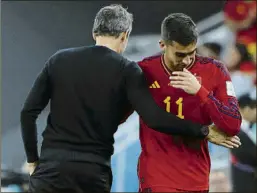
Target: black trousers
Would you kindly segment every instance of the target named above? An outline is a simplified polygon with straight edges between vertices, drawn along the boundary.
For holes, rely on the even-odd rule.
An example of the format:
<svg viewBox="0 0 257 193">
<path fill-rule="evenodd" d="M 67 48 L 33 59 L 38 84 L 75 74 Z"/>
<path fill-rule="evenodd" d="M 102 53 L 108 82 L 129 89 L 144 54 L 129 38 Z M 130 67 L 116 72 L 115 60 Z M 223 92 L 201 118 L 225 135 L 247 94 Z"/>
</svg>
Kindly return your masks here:
<svg viewBox="0 0 257 193">
<path fill-rule="evenodd" d="M 40 161 L 34 172 L 30 177 L 30 192 L 41 193 L 73 193 L 96 192 L 110 192 L 112 183 L 112 173 L 111 168 L 101 165 L 95 163 L 85 162 L 67 162 L 45 161 Z"/>
<path fill-rule="evenodd" d="M 232 192 L 239 192 L 256 193 L 257 191 L 257 177 L 255 173 L 251 173 L 243 171 L 239 169 L 232 165 L 231 168 L 232 187 Z"/>
</svg>

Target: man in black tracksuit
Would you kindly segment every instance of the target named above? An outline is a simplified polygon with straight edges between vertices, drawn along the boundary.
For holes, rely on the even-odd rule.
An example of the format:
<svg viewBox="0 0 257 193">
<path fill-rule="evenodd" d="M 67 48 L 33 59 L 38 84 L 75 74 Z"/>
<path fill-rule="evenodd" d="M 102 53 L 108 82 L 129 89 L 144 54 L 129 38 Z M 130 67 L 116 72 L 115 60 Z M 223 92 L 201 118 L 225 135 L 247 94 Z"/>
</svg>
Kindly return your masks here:
<svg viewBox="0 0 257 193">
<path fill-rule="evenodd" d="M 112 184 L 112 174 L 110 166 L 110 160 L 113 153 L 114 134 L 117 130 L 119 124 L 126 119 L 132 109 L 137 111 L 142 118 L 151 128 L 167 134 L 191 136 L 202 138 L 212 135 L 207 127 L 185 120 L 181 120 L 174 115 L 167 113 L 156 105 L 152 98 L 143 74 L 138 65 L 134 62 L 129 61 L 120 55 L 125 49 L 132 26 L 132 15 L 119 5 L 111 5 L 103 8 L 97 13 L 93 28 L 93 35 L 97 45 L 74 48 L 62 50 L 56 53 L 49 59 L 36 80 L 26 100 L 21 113 L 21 119 L 22 135 L 28 163 L 30 168 L 30 190 L 34 192 L 109 192 Z M 47 105 L 50 100 L 50 110 L 45 131 L 43 133 L 43 140 L 40 157 L 38 156 L 36 119 L 41 112 Z"/>
</svg>

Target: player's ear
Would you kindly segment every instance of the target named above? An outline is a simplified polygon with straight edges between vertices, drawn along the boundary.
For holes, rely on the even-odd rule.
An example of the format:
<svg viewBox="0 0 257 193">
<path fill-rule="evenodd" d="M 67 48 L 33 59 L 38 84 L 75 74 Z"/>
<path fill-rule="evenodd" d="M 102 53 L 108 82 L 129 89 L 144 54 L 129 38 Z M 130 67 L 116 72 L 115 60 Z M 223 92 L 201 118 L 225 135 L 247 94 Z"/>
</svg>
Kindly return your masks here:
<svg viewBox="0 0 257 193">
<path fill-rule="evenodd" d="M 159 43 L 159 45 L 162 51 L 164 51 L 165 47 L 165 44 L 163 40 L 160 40 Z"/>
</svg>

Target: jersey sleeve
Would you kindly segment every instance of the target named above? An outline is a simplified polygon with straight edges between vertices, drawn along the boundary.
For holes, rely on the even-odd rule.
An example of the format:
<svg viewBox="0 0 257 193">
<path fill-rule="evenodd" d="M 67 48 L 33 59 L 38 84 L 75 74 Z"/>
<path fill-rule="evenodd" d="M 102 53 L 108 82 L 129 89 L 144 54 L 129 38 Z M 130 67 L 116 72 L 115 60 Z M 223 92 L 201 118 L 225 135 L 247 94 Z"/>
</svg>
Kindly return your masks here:
<svg viewBox="0 0 257 193">
<path fill-rule="evenodd" d="M 125 66 L 124 71 L 124 80 L 128 99 L 133 107 L 149 127 L 157 131 L 162 132 L 167 134 L 189 136 L 198 137 L 203 138 L 208 135 L 208 128 L 196 123 L 189 121 L 179 119 L 178 117 L 172 114 L 165 111 L 156 104 L 148 88 L 147 82 L 145 77 L 140 67 L 135 62 L 131 62 Z"/>
<path fill-rule="evenodd" d="M 215 79 L 218 80 L 217 85 L 215 90 L 209 91 L 202 86 L 197 94 L 200 98 L 210 117 L 214 124 L 224 132 L 231 136 L 238 134 L 241 125 L 242 119 L 239 110 L 238 102 L 236 97 L 231 79 L 229 73 L 227 69 L 223 64 L 219 63 L 219 67 L 216 74 Z"/>
</svg>

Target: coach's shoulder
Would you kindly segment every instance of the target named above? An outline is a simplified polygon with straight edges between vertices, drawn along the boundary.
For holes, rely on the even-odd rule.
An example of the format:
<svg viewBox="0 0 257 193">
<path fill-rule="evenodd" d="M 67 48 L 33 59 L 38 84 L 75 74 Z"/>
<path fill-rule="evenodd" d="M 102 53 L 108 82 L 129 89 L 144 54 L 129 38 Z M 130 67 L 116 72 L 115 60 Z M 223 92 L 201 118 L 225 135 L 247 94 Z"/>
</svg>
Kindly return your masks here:
<svg viewBox="0 0 257 193">
<path fill-rule="evenodd" d="M 52 60 L 56 60 L 56 59 L 64 57 L 70 55 L 71 53 L 75 53 L 73 52 L 79 49 L 77 48 L 64 48 L 66 49 L 61 49 L 56 51 L 56 52 L 51 55 L 49 59 Z"/>
<path fill-rule="evenodd" d="M 138 64 L 134 61 L 132 61 L 122 56 L 121 59 L 121 63 L 123 68 L 129 68 L 138 67 Z"/>
<path fill-rule="evenodd" d="M 63 63 L 65 61 L 67 62 L 72 60 L 72 57 L 76 56 L 78 54 L 84 49 L 86 48 L 84 47 L 74 47 L 70 48 L 66 48 L 58 50 L 49 57 L 48 61 L 48 65 L 56 64 L 59 63 Z"/>
<path fill-rule="evenodd" d="M 66 48 L 58 50 L 53 55 L 53 57 L 62 57 L 74 55 L 74 54 L 79 53 L 88 48 L 86 47 L 73 47 L 69 48 Z"/>
</svg>

